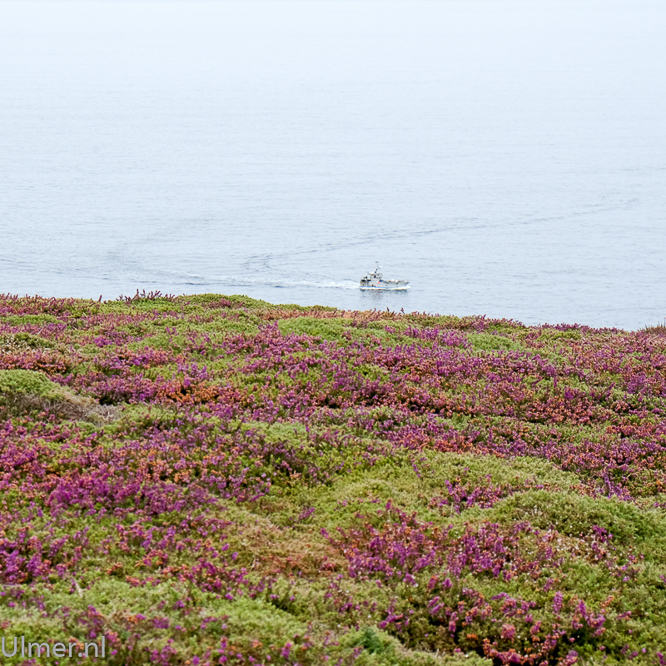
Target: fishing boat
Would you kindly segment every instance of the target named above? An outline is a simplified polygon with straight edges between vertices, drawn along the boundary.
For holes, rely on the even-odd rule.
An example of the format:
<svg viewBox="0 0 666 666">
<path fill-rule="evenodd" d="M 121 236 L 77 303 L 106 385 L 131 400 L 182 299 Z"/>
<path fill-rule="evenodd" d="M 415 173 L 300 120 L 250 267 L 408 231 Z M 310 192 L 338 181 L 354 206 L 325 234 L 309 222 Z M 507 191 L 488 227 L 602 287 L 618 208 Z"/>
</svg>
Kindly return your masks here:
<svg viewBox="0 0 666 666">
<path fill-rule="evenodd" d="M 375 270 L 362 277 L 360 281 L 360 290 L 405 290 L 409 288 L 409 282 L 405 280 L 388 280 L 383 278 L 379 264 L 377 263 Z"/>
</svg>

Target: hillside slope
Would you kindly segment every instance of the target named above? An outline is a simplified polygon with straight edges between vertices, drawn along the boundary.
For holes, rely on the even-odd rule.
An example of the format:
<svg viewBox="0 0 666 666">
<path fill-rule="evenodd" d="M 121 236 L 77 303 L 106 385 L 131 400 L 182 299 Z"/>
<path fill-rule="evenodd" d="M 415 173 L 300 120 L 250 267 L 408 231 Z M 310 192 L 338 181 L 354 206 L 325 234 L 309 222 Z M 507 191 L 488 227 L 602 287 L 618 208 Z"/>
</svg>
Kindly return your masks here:
<svg viewBox="0 0 666 666">
<path fill-rule="evenodd" d="M 369 665 L 504 664 L 666 664 L 666 337 L 657 331 L 628 332 L 572 326 L 526 327 L 513 321 L 278 306 L 246 298 L 209 295 L 174 298 L 145 294 L 114 303 L 0 296 L 0 622 L 9 646 L 13 635 L 44 642 L 106 639 L 108 664 L 346 664 Z M 83 663 L 74 656 L 59 663 Z"/>
</svg>

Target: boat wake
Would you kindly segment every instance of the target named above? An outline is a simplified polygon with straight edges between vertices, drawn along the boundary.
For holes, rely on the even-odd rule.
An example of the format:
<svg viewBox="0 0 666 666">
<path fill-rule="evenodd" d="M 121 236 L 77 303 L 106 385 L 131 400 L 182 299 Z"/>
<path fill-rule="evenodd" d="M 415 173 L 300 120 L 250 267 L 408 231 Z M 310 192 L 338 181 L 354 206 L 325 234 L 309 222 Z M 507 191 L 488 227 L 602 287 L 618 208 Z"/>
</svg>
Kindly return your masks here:
<svg viewBox="0 0 666 666">
<path fill-rule="evenodd" d="M 190 274 L 184 277 L 184 284 L 202 286 L 206 285 L 232 288 L 251 287 L 290 288 L 325 289 L 353 290 L 358 289 L 358 283 L 351 280 L 336 281 L 330 280 L 296 280 L 285 278 L 276 278 L 272 279 L 259 277 L 211 276 L 205 276 Z"/>
</svg>

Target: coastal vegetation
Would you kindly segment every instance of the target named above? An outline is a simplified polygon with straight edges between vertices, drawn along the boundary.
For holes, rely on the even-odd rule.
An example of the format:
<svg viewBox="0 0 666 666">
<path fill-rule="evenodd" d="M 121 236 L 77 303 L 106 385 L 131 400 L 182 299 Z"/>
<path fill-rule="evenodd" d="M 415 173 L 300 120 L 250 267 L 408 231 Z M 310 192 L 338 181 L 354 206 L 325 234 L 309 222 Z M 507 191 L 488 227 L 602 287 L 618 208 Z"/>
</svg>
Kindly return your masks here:
<svg viewBox="0 0 666 666">
<path fill-rule="evenodd" d="M 239 296 L 203 295 L 178 297 L 139 293 L 113 302 L 0 295 L 0 636 L 42 642 L 106 640 L 106 664 L 120 665 L 301 664 L 433 666 L 440 664 L 666 664 L 666 335 L 660 327 L 634 332 L 569 325 L 528 327 L 511 320 L 276 305 Z M 61 664 L 93 662 L 75 655 L 58 659 Z M 45 658 L 22 663 L 55 663 Z"/>
</svg>

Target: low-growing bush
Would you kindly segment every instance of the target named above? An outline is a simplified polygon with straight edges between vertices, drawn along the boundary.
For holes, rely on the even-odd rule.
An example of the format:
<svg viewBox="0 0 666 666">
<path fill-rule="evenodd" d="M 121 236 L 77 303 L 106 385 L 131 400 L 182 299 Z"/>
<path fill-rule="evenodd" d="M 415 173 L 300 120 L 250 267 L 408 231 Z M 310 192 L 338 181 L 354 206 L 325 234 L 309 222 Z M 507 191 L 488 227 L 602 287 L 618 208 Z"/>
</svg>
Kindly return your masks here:
<svg viewBox="0 0 666 666">
<path fill-rule="evenodd" d="M 106 641 L 105 662 L 116 666 L 246 664 L 369 666 L 640 664 L 666 664 L 666 560 L 662 546 L 666 533 L 666 366 L 661 329 L 632 332 L 567 325 L 527 327 L 515 321 L 269 304 L 248 297 L 213 294 L 186 296 L 140 293 L 110 302 L 0 295 L 0 626 L 10 649 L 13 635 L 41 643 Z M 75 655 L 61 664 L 86 663 Z"/>
</svg>

